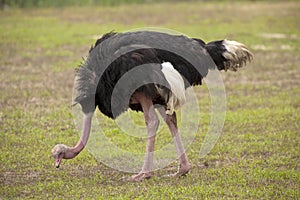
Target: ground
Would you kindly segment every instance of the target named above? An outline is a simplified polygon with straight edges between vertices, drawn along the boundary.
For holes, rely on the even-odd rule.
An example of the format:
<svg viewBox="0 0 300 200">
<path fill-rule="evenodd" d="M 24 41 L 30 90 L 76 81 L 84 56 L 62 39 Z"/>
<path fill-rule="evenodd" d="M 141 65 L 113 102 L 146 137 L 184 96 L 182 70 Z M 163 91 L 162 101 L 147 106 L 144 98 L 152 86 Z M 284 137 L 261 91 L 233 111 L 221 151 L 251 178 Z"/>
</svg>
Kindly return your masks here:
<svg viewBox="0 0 300 200">
<path fill-rule="evenodd" d="M 0 199 L 53 198 L 134 199 L 205 199 L 295 199 L 299 199 L 300 177 L 299 169 L 300 157 L 299 138 L 300 104 L 300 25 L 299 1 L 279 2 L 244 1 L 235 3 L 223 2 L 164 3 L 156 4 L 126 5 L 114 7 L 54 8 L 26 9 L 22 10 L 12 9 L 0 11 L 0 89 L 0 132 L 1 136 L 0 143 Z M 212 151 L 203 158 L 199 158 L 199 151 L 210 120 L 209 94 L 205 85 L 195 89 L 198 96 L 202 119 L 201 124 L 194 141 L 187 152 L 193 167 L 187 177 L 176 179 L 163 178 L 164 174 L 176 171 L 177 163 L 154 172 L 154 178 L 138 183 L 127 182 L 124 178 L 131 175 L 107 167 L 95 159 L 93 155 L 86 150 L 73 160 L 64 161 L 60 169 L 55 169 L 53 159 L 50 154 L 51 149 L 56 143 L 75 144 L 79 137 L 73 121 L 71 104 L 74 70 L 80 63 L 97 37 L 110 30 L 123 31 L 143 27 L 161 27 L 175 30 L 192 37 L 199 37 L 206 41 L 227 38 L 246 43 L 254 54 L 254 59 L 252 63 L 238 72 L 222 72 L 227 97 L 227 106 L 225 124 L 221 136 Z M 103 120 L 102 125 L 107 136 L 118 145 L 130 150 L 143 152 L 146 140 L 132 141 L 121 133 L 113 122 L 102 116 Z M 163 141 L 170 141 L 167 131 L 158 138 L 158 149 Z M 141 115 L 133 114 L 139 124 Z"/>
</svg>

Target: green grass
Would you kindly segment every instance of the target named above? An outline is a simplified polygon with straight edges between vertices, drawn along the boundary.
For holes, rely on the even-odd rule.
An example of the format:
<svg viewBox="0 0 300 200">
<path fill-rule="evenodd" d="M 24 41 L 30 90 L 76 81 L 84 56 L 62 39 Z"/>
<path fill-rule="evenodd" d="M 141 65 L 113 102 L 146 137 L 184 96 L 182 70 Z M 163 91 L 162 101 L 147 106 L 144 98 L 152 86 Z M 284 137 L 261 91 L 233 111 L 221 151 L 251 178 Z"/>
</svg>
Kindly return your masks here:
<svg viewBox="0 0 300 200">
<path fill-rule="evenodd" d="M 286 2 L 230 2 L 202 2 L 123 5 L 116 7 L 80 7 L 20 9 L 15 8 L 8 10 L 0 11 L 0 138 L 0 199 L 59 199 L 188 199 L 299 199 L 300 177 L 299 169 L 300 157 L 300 126 L 300 67 L 300 36 L 299 15 L 300 3 L 296 1 Z M 237 40 L 248 45 L 254 54 L 254 61 L 245 68 L 236 73 L 230 72 L 222 73 L 227 95 L 227 106 L 225 124 L 221 136 L 212 151 L 203 158 L 199 159 L 199 151 L 210 122 L 210 100 L 206 85 L 195 88 L 199 101 L 201 124 L 194 140 L 187 152 L 193 167 L 191 172 L 186 178 L 174 179 L 163 178 L 164 174 L 176 171 L 178 163 L 173 163 L 166 168 L 156 171 L 153 178 L 139 183 L 126 182 L 123 178 L 132 175 L 111 169 L 95 159 L 89 151 L 85 150 L 73 160 L 64 160 L 60 169 L 54 169 L 54 161 L 50 154 L 51 148 L 58 143 L 73 145 L 77 142 L 79 135 L 73 121 L 71 104 L 74 70 L 85 56 L 96 37 L 111 30 L 124 31 L 141 27 L 162 27 L 176 30 L 192 37 L 198 37 L 208 41 L 225 38 Z M 121 148 L 142 154 L 146 144 L 144 139 L 138 139 L 123 134 L 112 121 L 99 114 L 100 122 L 107 137 Z M 159 133 L 157 143 L 158 150 L 172 139 L 164 126 Z M 131 113 L 136 123 L 143 126 L 142 114 Z"/>
<path fill-rule="evenodd" d="M 23 1 L 17 0 L 11 0 L 4 2 L 0 2 L 0 6 L 5 7 L 5 6 L 9 6 L 23 8 L 45 7 L 57 7 L 78 6 L 118 6 L 126 4 L 141 4 L 145 3 L 150 4 L 160 2 L 172 2 L 172 0 L 159 0 L 161 1 L 155 0 L 150 0 L 152 1 L 146 0 L 68 0 L 60 1 L 54 0 L 56 1 L 48 0 L 21 0 Z M 177 0 L 177 2 L 181 2 L 179 1 L 185 2 L 182 0 Z M 238 0 L 241 1 L 246 1 L 244 0 Z"/>
</svg>

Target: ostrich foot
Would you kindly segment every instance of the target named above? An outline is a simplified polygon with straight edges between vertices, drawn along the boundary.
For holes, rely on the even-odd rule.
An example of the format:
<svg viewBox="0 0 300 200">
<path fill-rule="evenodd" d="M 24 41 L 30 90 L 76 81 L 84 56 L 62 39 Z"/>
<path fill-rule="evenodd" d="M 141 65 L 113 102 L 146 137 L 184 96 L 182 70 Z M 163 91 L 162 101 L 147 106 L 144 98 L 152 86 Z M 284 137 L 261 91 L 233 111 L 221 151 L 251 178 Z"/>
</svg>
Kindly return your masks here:
<svg viewBox="0 0 300 200">
<path fill-rule="evenodd" d="M 131 181 L 135 181 L 137 182 L 142 181 L 142 180 L 151 178 L 152 174 L 151 172 L 145 172 L 147 173 L 143 172 L 141 172 L 137 174 L 132 176 L 127 180 Z"/>
<path fill-rule="evenodd" d="M 190 171 L 191 167 L 191 163 L 190 165 L 189 163 L 185 165 L 184 166 L 180 165 L 178 171 L 176 173 L 167 175 L 164 177 L 173 177 L 177 178 L 179 177 L 186 176 L 186 174 Z"/>
</svg>

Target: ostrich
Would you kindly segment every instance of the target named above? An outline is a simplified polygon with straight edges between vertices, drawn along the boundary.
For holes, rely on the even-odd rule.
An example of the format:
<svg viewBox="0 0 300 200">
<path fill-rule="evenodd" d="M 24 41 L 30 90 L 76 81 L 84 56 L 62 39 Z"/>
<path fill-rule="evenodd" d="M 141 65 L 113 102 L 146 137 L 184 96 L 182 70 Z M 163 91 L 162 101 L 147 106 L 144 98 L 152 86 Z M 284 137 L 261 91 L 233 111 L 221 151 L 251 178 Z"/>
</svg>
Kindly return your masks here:
<svg viewBox="0 0 300 200">
<path fill-rule="evenodd" d="M 196 85 L 201 85 L 202 80 L 207 74 L 210 69 L 227 70 L 235 71 L 252 60 L 253 56 L 246 46 L 238 42 L 225 39 L 206 43 L 200 39 L 151 31 L 139 31 L 123 33 L 110 32 L 104 35 L 96 41 L 95 45 L 91 47 L 88 57 L 77 70 L 74 86 L 73 104 L 80 104 L 84 115 L 82 134 L 77 144 L 73 147 L 69 147 L 63 144 L 57 144 L 51 151 L 56 163 L 56 168 L 60 166 L 62 159 L 71 159 L 75 157 L 84 149 L 89 137 L 93 113 L 97 107 L 107 117 L 114 119 L 129 108 L 133 110 L 143 112 L 147 129 L 147 143 L 143 166 L 140 172 L 128 178 L 134 181 L 139 181 L 152 177 L 152 169 L 154 146 L 156 133 L 159 123 L 159 119 L 155 111 L 154 105 L 162 105 L 158 108 L 172 135 L 180 164 L 178 170 L 173 176 L 178 177 L 189 172 L 191 165 L 187 157 L 179 135 L 175 110 L 185 103 L 185 88 Z M 134 84 L 139 78 L 139 83 L 134 86 L 125 94 L 120 90 L 116 98 L 112 99 L 114 87 L 124 74 L 135 69 L 139 71 L 138 77 L 132 77 L 127 85 Z"/>
</svg>

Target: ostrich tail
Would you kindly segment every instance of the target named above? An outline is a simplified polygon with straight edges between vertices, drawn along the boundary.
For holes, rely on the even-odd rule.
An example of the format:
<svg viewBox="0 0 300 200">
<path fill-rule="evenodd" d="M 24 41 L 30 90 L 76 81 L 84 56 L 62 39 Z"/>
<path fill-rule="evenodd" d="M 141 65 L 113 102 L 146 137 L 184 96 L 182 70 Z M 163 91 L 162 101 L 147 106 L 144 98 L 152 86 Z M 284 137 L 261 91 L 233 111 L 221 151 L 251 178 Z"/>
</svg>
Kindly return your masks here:
<svg viewBox="0 0 300 200">
<path fill-rule="evenodd" d="M 237 71 L 237 69 L 242 67 L 248 63 L 246 62 L 251 62 L 253 58 L 253 55 L 245 45 L 241 43 L 234 41 L 227 40 L 223 40 L 223 44 L 226 50 L 223 54 L 223 55 L 226 60 L 224 63 L 224 70 L 226 71 L 228 70 Z"/>
<path fill-rule="evenodd" d="M 237 71 L 237 69 L 242 67 L 246 65 L 247 63 L 252 61 L 253 57 L 253 55 L 250 51 L 244 44 L 235 41 L 225 40 L 227 39 L 223 40 L 215 41 L 209 43 L 205 45 L 206 50 L 207 50 L 217 66 L 219 70 L 226 70 Z"/>
</svg>

